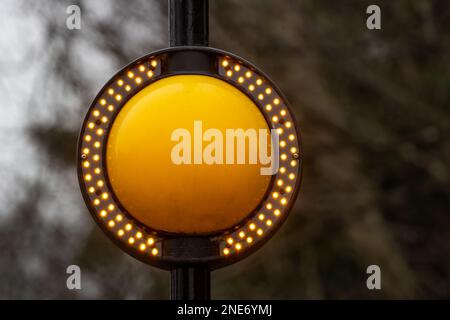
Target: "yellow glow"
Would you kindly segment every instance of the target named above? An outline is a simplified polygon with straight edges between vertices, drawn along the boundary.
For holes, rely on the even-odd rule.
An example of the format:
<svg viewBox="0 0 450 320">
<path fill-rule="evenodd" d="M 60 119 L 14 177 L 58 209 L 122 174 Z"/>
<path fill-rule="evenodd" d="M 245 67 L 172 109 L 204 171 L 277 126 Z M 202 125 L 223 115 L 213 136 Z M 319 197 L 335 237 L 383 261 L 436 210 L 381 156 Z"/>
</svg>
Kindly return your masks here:
<svg viewBox="0 0 450 320">
<path fill-rule="evenodd" d="M 99 180 L 97 183 L 98 186 L 101 187 L 105 184 L 104 183 L 102 180 Z"/>
<path fill-rule="evenodd" d="M 158 253 L 158 249 L 157 248 L 153 248 L 151 254 L 152 252 L 152 255 L 156 256 Z"/>
<path fill-rule="evenodd" d="M 274 212 L 275 215 L 278 216 L 279 216 L 281 212 L 280 211 L 279 209 L 276 209 Z"/>
<path fill-rule="evenodd" d="M 226 74 L 227 74 L 228 77 L 231 77 L 233 73 L 231 70 L 228 70 Z"/>
<path fill-rule="evenodd" d="M 258 229 L 257 232 L 257 233 L 260 237 L 263 233 L 263 230 L 262 229 Z"/>
<path fill-rule="evenodd" d="M 114 109 L 113 105 L 109 105 L 108 108 L 109 111 L 113 111 Z"/>
<path fill-rule="evenodd" d="M 290 136 L 289 134 L 289 140 L 292 141 L 296 138 L 295 137 L 292 133 Z"/>
<path fill-rule="evenodd" d="M 286 109 L 285 111 L 284 109 L 280 111 L 280 115 L 285 116 L 286 114 Z"/>
<path fill-rule="evenodd" d="M 230 252 L 228 248 L 224 248 L 223 251 L 224 255 L 228 255 Z"/>
<path fill-rule="evenodd" d="M 240 238 L 244 238 L 245 236 L 245 232 L 241 231 L 240 233 L 239 231 L 239 236 Z"/>
<path fill-rule="evenodd" d="M 143 81 L 142 80 L 140 77 L 137 77 L 135 80 L 136 83 L 139 84 Z"/>
<path fill-rule="evenodd" d="M 246 241 L 248 242 L 246 243 L 252 243 L 253 242 L 253 238 L 251 237 L 247 237 Z"/>
<path fill-rule="evenodd" d="M 121 86 L 123 85 L 123 80 L 118 80 L 118 85 Z"/>
<path fill-rule="evenodd" d="M 282 205 L 285 205 L 287 203 L 287 199 L 286 198 L 282 198 L 280 202 L 281 202 Z"/>
<path fill-rule="evenodd" d="M 249 226 L 250 230 L 255 230 L 256 227 L 254 223 L 251 223 Z"/>
<path fill-rule="evenodd" d="M 227 243 L 231 245 L 234 241 L 233 238 L 229 237 L 227 240 Z"/>
<path fill-rule="evenodd" d="M 116 219 L 118 222 L 122 221 L 123 218 L 122 215 L 118 214 L 116 217 Z"/>
<path fill-rule="evenodd" d="M 101 171 L 100 168 L 95 168 L 94 170 L 95 174 L 100 174 Z"/>
<path fill-rule="evenodd" d="M 272 221 L 271 220 L 267 220 L 266 223 L 267 226 L 271 226 L 272 225 Z"/>
<path fill-rule="evenodd" d="M 113 95 L 114 94 L 114 90 L 115 89 L 111 88 L 109 89 L 108 90 L 108 94 Z"/>
<path fill-rule="evenodd" d="M 100 216 L 103 217 L 105 217 L 107 214 L 106 210 L 101 210 L 100 212 Z"/>
<path fill-rule="evenodd" d="M 127 75 L 128 75 L 129 78 L 133 78 L 134 77 L 134 73 L 130 71 L 129 71 Z"/>
<path fill-rule="evenodd" d="M 93 113 L 94 116 L 97 117 L 101 114 L 100 113 L 98 110 L 94 110 Z"/>
<path fill-rule="evenodd" d="M 239 77 L 238 80 L 239 83 L 243 83 L 244 82 L 244 78 L 243 77 Z"/>
<path fill-rule="evenodd" d="M 142 252 L 143 251 L 146 249 L 146 245 L 144 244 L 140 244 L 139 248 Z"/>
<path fill-rule="evenodd" d="M 85 141 L 89 142 L 90 140 L 91 142 L 92 137 L 90 135 L 86 135 L 85 137 Z"/>
<path fill-rule="evenodd" d="M 101 99 L 100 102 L 101 105 L 105 105 L 106 104 L 106 100 L 105 99 Z"/>
<path fill-rule="evenodd" d="M 272 92 L 273 91 L 269 88 L 266 88 L 265 92 L 267 93 L 265 94 L 271 94 Z"/>
<path fill-rule="evenodd" d="M 85 176 L 85 180 L 87 181 L 91 181 L 92 180 L 92 176 L 90 174 L 86 174 Z"/>
<path fill-rule="evenodd" d="M 262 80 L 260 79 L 259 78 L 256 82 L 257 85 L 261 85 L 262 84 Z"/>
<path fill-rule="evenodd" d="M 144 65 L 140 65 L 139 67 L 139 71 L 142 72 L 146 71 L 145 70 L 145 66 Z"/>
<path fill-rule="evenodd" d="M 224 67 L 228 66 L 228 64 L 229 64 L 227 60 L 223 60 L 222 65 Z"/>
<path fill-rule="evenodd" d="M 113 204 L 109 204 L 108 206 L 108 210 L 111 211 L 114 209 L 114 205 Z"/>
<path fill-rule="evenodd" d="M 281 102 L 280 101 L 277 97 L 276 99 L 273 100 L 275 101 L 273 101 L 275 105 L 277 105 Z"/>
<path fill-rule="evenodd" d="M 265 219 L 265 215 L 263 214 L 259 214 L 258 219 L 262 221 L 263 220 Z"/>
<path fill-rule="evenodd" d="M 149 246 L 150 246 L 154 244 L 154 239 L 152 238 L 148 238 L 147 243 Z"/>
<path fill-rule="evenodd" d="M 135 240 L 133 237 L 130 237 L 128 240 L 129 243 L 132 244 L 136 241 Z"/>
<path fill-rule="evenodd" d="M 110 220 L 108 224 L 109 227 L 114 227 L 115 226 L 115 222 L 112 220 Z"/>
<path fill-rule="evenodd" d="M 239 71 L 240 70 L 240 66 L 239 65 L 235 65 L 234 69 L 235 71 Z"/>
<path fill-rule="evenodd" d="M 132 225 L 131 224 L 127 224 L 125 227 L 126 230 L 128 231 L 132 229 Z"/>
<path fill-rule="evenodd" d="M 153 76 L 153 72 L 152 71 L 148 71 L 147 74 L 147 75 L 149 78 Z"/>
<path fill-rule="evenodd" d="M 119 237 L 120 236 L 123 236 L 124 234 L 124 232 L 121 228 L 118 232 Z"/>
<path fill-rule="evenodd" d="M 267 105 L 266 106 L 266 110 L 268 111 L 272 110 L 272 106 L 269 104 Z"/>
<path fill-rule="evenodd" d="M 171 150 L 179 142 L 171 141 L 171 134 L 175 129 L 186 128 L 193 136 L 193 125 L 195 120 L 202 120 L 203 129 L 216 128 L 225 134 L 225 130 L 230 128 L 255 129 L 269 129 L 266 121 L 258 108 L 244 93 L 227 83 L 212 77 L 197 75 L 178 75 L 159 80 L 147 86 L 128 101 L 113 122 L 107 142 L 106 160 L 109 178 L 115 194 L 128 212 L 143 224 L 158 230 L 193 234 L 217 231 L 230 228 L 240 222 L 254 210 L 264 196 L 270 183 L 271 176 L 260 175 L 260 164 L 248 165 L 175 165 L 171 159 Z"/>
<path fill-rule="evenodd" d="M 152 67 L 156 67 L 157 65 L 157 61 L 156 60 L 152 60 L 151 63 Z"/>
<path fill-rule="evenodd" d="M 140 239 L 141 237 L 142 239 L 142 233 L 141 232 L 137 232 L 136 234 L 136 238 Z"/>
<path fill-rule="evenodd" d="M 239 243 L 238 242 L 235 246 L 236 250 L 238 250 L 238 251 L 242 249 L 242 245 Z"/>
</svg>

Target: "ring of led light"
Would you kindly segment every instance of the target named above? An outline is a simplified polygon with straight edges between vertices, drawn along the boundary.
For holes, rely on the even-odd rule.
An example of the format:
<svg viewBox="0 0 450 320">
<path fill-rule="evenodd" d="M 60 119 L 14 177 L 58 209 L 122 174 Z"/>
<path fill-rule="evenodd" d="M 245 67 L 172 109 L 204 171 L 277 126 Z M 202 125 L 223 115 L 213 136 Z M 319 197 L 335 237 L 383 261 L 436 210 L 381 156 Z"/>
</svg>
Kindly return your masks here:
<svg viewBox="0 0 450 320">
<path fill-rule="evenodd" d="M 150 83 L 174 74 L 165 74 L 164 67 L 168 54 L 178 51 L 194 51 L 206 53 L 215 61 L 215 72 L 209 75 L 227 82 L 240 90 L 253 100 L 263 114 L 271 129 L 276 129 L 279 135 L 279 170 L 272 178 L 271 189 L 261 201 L 257 209 L 235 227 L 209 236 L 210 241 L 216 244 L 220 250 L 218 255 L 194 259 L 190 259 L 190 263 L 207 263 L 213 268 L 222 267 L 242 259 L 256 250 L 273 235 L 286 218 L 297 196 L 301 179 L 301 151 L 300 136 L 295 119 L 286 100 L 280 91 L 265 74 L 249 63 L 239 57 L 217 49 L 194 47 L 182 47 L 163 50 L 149 54 L 131 63 L 116 74 L 100 91 L 88 111 L 81 129 L 78 146 L 78 173 L 80 185 L 84 199 L 94 219 L 106 234 L 125 251 L 143 262 L 163 268 L 170 268 L 171 264 L 187 262 L 164 254 L 163 245 L 168 236 L 140 223 L 124 209 L 115 195 L 109 182 L 106 167 L 106 141 L 114 119 L 128 100 Z M 203 74 L 195 72 L 179 72 L 183 74 Z"/>
</svg>

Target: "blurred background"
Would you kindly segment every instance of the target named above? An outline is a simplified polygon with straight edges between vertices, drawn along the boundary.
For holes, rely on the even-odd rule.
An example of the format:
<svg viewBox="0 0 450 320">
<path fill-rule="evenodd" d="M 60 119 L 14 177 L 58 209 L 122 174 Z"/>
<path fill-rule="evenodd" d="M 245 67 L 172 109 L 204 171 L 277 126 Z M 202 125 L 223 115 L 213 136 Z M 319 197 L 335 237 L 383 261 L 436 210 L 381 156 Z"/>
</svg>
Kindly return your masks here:
<svg viewBox="0 0 450 320">
<path fill-rule="evenodd" d="M 213 298 L 334 299 L 365 298 L 450 298 L 450 99 L 450 2 L 443 0 L 356 1 L 281 0 L 211 0 L 210 5 L 210 45 L 236 53 L 266 71 L 285 93 L 293 106 L 302 132 L 304 147 L 304 178 L 299 198 L 287 222 L 270 242 L 247 260 L 213 273 Z M 0 144 L 0 299 L 168 299 L 169 274 L 145 265 L 121 252 L 96 226 L 85 207 L 79 190 L 75 166 L 76 139 L 83 117 L 95 95 L 116 71 L 129 62 L 151 51 L 167 46 L 167 1 L 136 0 L 66 1 L 8 1 L 1 2 L 0 19 Z M 382 30 L 369 31 L 366 27 L 366 7 L 371 4 L 380 5 L 382 12 Z M 66 268 L 74 263 L 82 269 L 82 290 L 68 290 Z M 81 30 L 67 30 L 66 9 L 71 3 L 81 6 Z M 382 290 L 368 290 L 366 268 L 373 264 L 379 265 L 382 273 Z"/>
</svg>

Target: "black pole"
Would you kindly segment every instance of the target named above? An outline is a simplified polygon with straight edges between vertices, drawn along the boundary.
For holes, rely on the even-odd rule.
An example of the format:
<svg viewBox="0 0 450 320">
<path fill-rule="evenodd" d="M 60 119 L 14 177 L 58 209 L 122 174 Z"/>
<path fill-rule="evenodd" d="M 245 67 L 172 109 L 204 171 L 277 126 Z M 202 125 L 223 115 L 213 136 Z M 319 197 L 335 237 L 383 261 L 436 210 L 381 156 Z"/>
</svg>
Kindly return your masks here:
<svg viewBox="0 0 450 320">
<path fill-rule="evenodd" d="M 171 300 L 210 300 L 210 270 L 202 266 L 186 266 L 176 268 L 171 271 Z"/>
<path fill-rule="evenodd" d="M 169 0 L 169 41 L 171 47 L 178 46 L 209 46 L 209 31 L 208 0 Z M 171 300 L 210 300 L 210 269 L 205 265 L 185 265 L 174 267 L 171 271 Z M 211 249 L 210 241 L 206 246 L 201 244 L 205 239 L 175 239 L 176 245 L 172 247 L 168 241 L 165 250 L 170 251 L 174 255 L 185 255 L 204 254 L 205 247 L 207 251 Z"/>
<path fill-rule="evenodd" d="M 171 47 L 178 46 L 209 46 L 209 28 L 208 5 L 208 0 L 169 0 L 169 39 Z"/>
</svg>

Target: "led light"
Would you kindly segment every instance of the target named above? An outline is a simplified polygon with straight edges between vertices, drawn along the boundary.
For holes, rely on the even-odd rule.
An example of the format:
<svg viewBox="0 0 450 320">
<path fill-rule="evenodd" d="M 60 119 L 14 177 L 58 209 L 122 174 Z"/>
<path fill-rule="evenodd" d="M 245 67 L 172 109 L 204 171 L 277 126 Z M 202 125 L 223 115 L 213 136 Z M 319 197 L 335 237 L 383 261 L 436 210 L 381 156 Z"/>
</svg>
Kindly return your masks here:
<svg viewBox="0 0 450 320">
<path fill-rule="evenodd" d="M 139 84 L 143 81 L 142 80 L 140 77 L 137 77 L 135 80 L 136 83 Z"/>
<path fill-rule="evenodd" d="M 227 255 L 231 252 L 230 251 L 228 248 L 224 248 L 223 250 L 223 254 L 226 255 Z"/>
<path fill-rule="evenodd" d="M 122 221 L 123 218 L 122 215 L 118 214 L 117 216 L 116 214 L 116 219 L 118 222 Z"/>
<path fill-rule="evenodd" d="M 278 170 L 282 173 L 285 173 L 286 169 L 285 167 L 282 167 Z"/>
<path fill-rule="evenodd" d="M 98 180 L 100 181 L 97 181 L 97 185 L 100 187 L 103 187 L 104 183 L 102 180 Z"/>
<path fill-rule="evenodd" d="M 252 223 L 249 225 L 249 229 L 251 230 L 255 230 L 256 226 L 254 223 Z"/>
<path fill-rule="evenodd" d="M 297 148 L 293 147 L 290 149 L 291 154 L 292 153 L 296 153 L 297 152 Z"/>
<path fill-rule="evenodd" d="M 278 117 L 277 116 L 273 116 L 272 119 L 273 122 L 277 122 L 278 121 Z"/>
<path fill-rule="evenodd" d="M 240 66 L 239 65 L 235 65 L 234 69 L 235 71 L 239 71 L 240 70 Z"/>
<path fill-rule="evenodd" d="M 110 211 L 114 210 L 114 205 L 113 204 L 109 204 L 108 206 L 108 210 Z"/>
<path fill-rule="evenodd" d="M 128 223 L 125 227 L 126 230 L 129 231 L 132 229 L 132 225 Z"/>
<path fill-rule="evenodd" d="M 278 128 L 277 131 L 278 134 L 282 134 L 283 133 L 283 129 L 282 128 Z"/>
<path fill-rule="evenodd" d="M 154 243 L 155 242 L 153 238 L 148 238 L 147 240 L 147 244 L 150 246 L 152 246 Z"/>
<path fill-rule="evenodd" d="M 140 239 L 141 237 L 142 239 L 142 233 L 141 232 L 137 232 L 136 234 L 136 238 Z"/>
<path fill-rule="evenodd" d="M 262 229 L 258 229 L 257 232 L 257 233 L 260 237 L 263 233 L 263 230 Z"/>
<path fill-rule="evenodd" d="M 154 74 L 151 70 L 147 72 L 147 75 L 150 79 Z"/>
<path fill-rule="evenodd" d="M 262 221 L 263 220 L 265 219 L 265 215 L 263 214 L 259 214 L 258 219 Z"/>
<path fill-rule="evenodd" d="M 115 89 L 112 88 L 108 89 L 108 93 L 109 95 L 113 95 L 114 94 L 114 90 Z"/>
<path fill-rule="evenodd" d="M 117 80 L 119 81 L 117 82 L 119 86 L 122 86 L 124 82 L 122 81 L 124 80 L 119 79 L 121 80 Z"/>
<path fill-rule="evenodd" d="M 283 155 L 282 153 L 280 157 L 282 160 L 286 160 L 287 159 L 287 155 L 283 153 Z"/>
<path fill-rule="evenodd" d="M 124 235 L 124 231 L 121 229 L 119 231 L 118 229 L 118 234 L 120 237 Z"/>
<path fill-rule="evenodd" d="M 108 200 L 108 195 L 105 191 L 102 195 L 102 199 L 106 200 L 107 198 Z"/>
<path fill-rule="evenodd" d="M 273 192 L 272 195 L 273 198 L 276 199 L 279 197 L 279 193 L 277 192 Z"/>
<path fill-rule="evenodd" d="M 285 124 L 286 127 L 289 128 L 292 126 L 291 122 L 287 121 Z"/>
<path fill-rule="evenodd" d="M 266 206 L 267 209 L 270 210 L 272 209 L 272 204 L 268 203 Z"/>
<path fill-rule="evenodd" d="M 105 99 L 101 99 L 100 102 L 100 103 L 103 107 L 106 103 L 106 100 Z"/>
<path fill-rule="evenodd" d="M 234 241 L 233 238 L 229 237 L 227 240 L 227 243 L 231 245 L 231 243 L 232 245 Z"/>
<path fill-rule="evenodd" d="M 85 137 L 85 141 L 89 142 L 90 140 L 91 142 L 92 137 L 90 135 L 86 135 Z"/>
<path fill-rule="evenodd" d="M 120 94 L 117 94 L 115 97 L 115 98 L 117 101 L 121 101 L 122 97 Z"/>
<path fill-rule="evenodd" d="M 146 249 L 146 245 L 142 243 L 143 244 L 140 244 L 139 248 L 142 252 L 143 251 Z"/>
<path fill-rule="evenodd" d="M 276 209 L 274 212 L 275 216 L 279 216 L 280 214 L 281 213 L 279 209 Z"/>
<path fill-rule="evenodd" d="M 280 100 L 277 98 L 273 100 L 274 104 L 277 105 L 280 103 Z"/>
<path fill-rule="evenodd" d="M 267 106 L 266 104 L 266 109 L 267 111 L 271 111 L 272 109 L 272 107 L 269 103 Z"/>
<path fill-rule="evenodd" d="M 113 111 L 114 109 L 113 105 L 109 105 L 108 108 L 109 111 Z"/>
<path fill-rule="evenodd" d="M 133 78 L 134 77 L 134 73 L 130 71 L 129 71 L 127 75 L 129 78 Z"/>
<path fill-rule="evenodd" d="M 295 136 L 292 134 L 289 135 L 289 140 L 292 141 L 295 139 Z"/>
<path fill-rule="evenodd" d="M 257 85 L 261 85 L 262 84 L 262 80 L 261 79 L 257 79 L 256 83 Z"/>
<path fill-rule="evenodd" d="M 84 167 L 87 168 L 91 165 L 90 164 L 88 161 L 84 161 L 83 164 Z"/>
<path fill-rule="evenodd" d="M 140 65 L 139 67 L 139 71 L 142 72 L 146 71 L 145 70 L 145 66 L 144 65 Z"/>
<path fill-rule="evenodd" d="M 98 129 L 96 133 L 98 134 L 96 135 L 103 135 L 104 132 L 103 129 L 99 128 L 101 129 Z"/>
<path fill-rule="evenodd" d="M 93 187 L 91 187 L 88 189 L 89 193 L 94 193 L 95 192 L 95 188 Z"/>
<path fill-rule="evenodd" d="M 239 231 L 239 236 L 240 238 L 244 238 L 245 236 L 245 232 L 241 231 L 240 233 Z"/>
<path fill-rule="evenodd" d="M 280 115 L 283 116 L 287 115 L 286 114 L 286 109 L 285 111 L 284 109 L 280 111 Z"/>
<path fill-rule="evenodd" d="M 91 181 L 92 180 L 92 176 L 90 174 L 86 174 L 85 176 L 85 180 L 87 181 Z"/>
<path fill-rule="evenodd" d="M 222 66 L 225 67 L 227 67 L 229 64 L 227 60 L 223 60 L 222 62 Z"/>
<path fill-rule="evenodd" d="M 248 86 L 250 87 L 248 87 L 250 91 L 254 91 L 255 87 L 252 83 L 251 85 Z"/>
<path fill-rule="evenodd" d="M 248 70 L 245 74 L 246 77 L 249 78 L 251 77 L 252 73 L 249 71 Z"/>
<path fill-rule="evenodd" d="M 287 203 L 287 199 L 286 198 L 282 198 L 280 202 L 283 206 L 284 205 Z"/>
<path fill-rule="evenodd" d="M 105 210 L 101 210 L 100 212 L 100 216 L 103 217 L 105 217 L 107 215 L 107 211 Z"/>
<path fill-rule="evenodd" d="M 286 142 L 282 140 L 281 142 L 280 140 L 280 145 L 281 147 L 285 147 L 286 146 Z"/>
<path fill-rule="evenodd" d="M 288 193 L 292 191 L 292 187 L 291 186 L 287 186 L 285 189 L 287 193 L 288 191 Z"/>
<path fill-rule="evenodd" d="M 266 223 L 267 226 L 271 226 L 272 225 L 272 221 L 271 220 L 267 220 Z"/>
<path fill-rule="evenodd" d="M 239 77 L 238 80 L 239 83 L 243 83 L 244 82 L 244 78 L 243 77 Z"/>
<path fill-rule="evenodd" d="M 249 244 L 253 242 L 253 238 L 251 237 L 247 237 L 246 241 L 248 242 L 246 243 L 250 243 Z"/>
<path fill-rule="evenodd" d="M 90 150 L 88 148 L 84 148 L 83 151 L 83 153 L 88 154 L 90 153 Z"/>
<path fill-rule="evenodd" d="M 101 113 L 97 110 L 94 110 L 92 114 L 96 117 L 98 117 L 100 114 Z"/>
<path fill-rule="evenodd" d="M 156 60 L 152 60 L 151 62 L 151 66 L 154 67 L 158 66 L 157 65 L 157 61 Z"/>
<path fill-rule="evenodd" d="M 263 94 L 259 94 L 258 97 L 259 100 L 263 100 L 264 99 L 264 95 Z"/>
<path fill-rule="evenodd" d="M 100 146 L 101 145 L 99 141 L 96 141 L 94 144 L 95 149 L 96 148 L 99 148 Z"/>
<path fill-rule="evenodd" d="M 231 77 L 233 73 L 231 70 L 228 70 L 226 74 L 227 74 L 228 77 Z"/>
<path fill-rule="evenodd" d="M 98 199 L 94 199 L 93 202 L 93 204 L 97 206 L 98 205 L 100 204 L 100 200 Z"/>
<path fill-rule="evenodd" d="M 266 88 L 265 92 L 267 93 L 265 94 L 271 94 L 272 92 L 273 91 L 269 88 Z"/>
<path fill-rule="evenodd" d="M 88 124 L 88 127 L 91 129 L 93 129 L 95 126 L 96 125 L 92 122 Z"/>
<path fill-rule="evenodd" d="M 239 250 L 238 251 L 242 249 L 242 245 L 240 243 L 236 243 L 235 248 L 237 249 L 235 250 Z"/>
<path fill-rule="evenodd" d="M 129 243 L 132 244 L 136 241 L 135 240 L 133 237 L 130 237 L 128 240 Z"/>
<path fill-rule="evenodd" d="M 157 248 L 153 248 L 151 254 L 152 252 L 152 255 L 156 256 L 158 253 L 158 249 Z"/>
<path fill-rule="evenodd" d="M 277 182 L 278 187 L 279 186 L 282 186 L 283 184 L 283 180 L 279 179 Z"/>
<path fill-rule="evenodd" d="M 131 89 L 132 88 L 128 85 L 126 85 L 125 88 L 126 91 L 130 91 Z"/>
<path fill-rule="evenodd" d="M 115 226 L 115 222 L 112 220 L 111 219 L 108 223 L 109 228 L 110 227 L 114 227 Z"/>
<path fill-rule="evenodd" d="M 295 167 L 297 163 L 297 161 L 293 160 L 292 160 L 290 164 L 291 164 L 292 167 Z"/>
<path fill-rule="evenodd" d="M 295 179 L 295 174 L 291 173 L 289 175 L 289 179 L 291 180 Z"/>
</svg>

